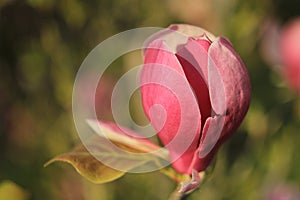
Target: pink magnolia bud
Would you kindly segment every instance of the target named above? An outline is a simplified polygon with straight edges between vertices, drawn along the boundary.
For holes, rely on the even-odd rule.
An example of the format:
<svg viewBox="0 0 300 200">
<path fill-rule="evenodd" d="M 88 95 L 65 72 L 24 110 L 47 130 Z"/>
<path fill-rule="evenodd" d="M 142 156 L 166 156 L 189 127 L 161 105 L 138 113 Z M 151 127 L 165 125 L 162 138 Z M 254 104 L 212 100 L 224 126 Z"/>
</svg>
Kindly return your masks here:
<svg viewBox="0 0 300 200">
<path fill-rule="evenodd" d="M 188 25 L 171 25 L 169 28 L 151 37 L 144 53 L 145 57 L 141 75 L 141 89 L 143 106 L 147 116 L 158 133 L 159 138 L 169 151 L 173 166 L 178 172 L 186 174 L 191 174 L 194 169 L 199 172 L 206 169 L 219 148 L 232 134 L 238 128 L 246 114 L 250 103 L 251 95 L 251 89 L 248 73 L 240 57 L 234 50 L 230 42 L 222 37 L 215 38 L 212 34 L 200 28 Z"/>
<path fill-rule="evenodd" d="M 280 53 L 282 61 L 283 68 L 282 71 L 283 75 L 290 86 L 297 91 L 300 92 L 300 18 L 298 18 L 293 20 L 283 27 L 282 31 L 281 31 L 279 44 L 280 46 Z"/>
</svg>

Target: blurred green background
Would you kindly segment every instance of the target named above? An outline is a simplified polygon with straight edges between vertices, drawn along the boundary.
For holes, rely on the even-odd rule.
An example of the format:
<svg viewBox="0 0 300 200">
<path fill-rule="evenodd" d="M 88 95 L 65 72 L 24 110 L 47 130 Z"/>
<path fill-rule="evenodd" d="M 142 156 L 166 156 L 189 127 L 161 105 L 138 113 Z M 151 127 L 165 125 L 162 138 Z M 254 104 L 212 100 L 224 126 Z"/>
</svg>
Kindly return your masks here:
<svg viewBox="0 0 300 200">
<path fill-rule="evenodd" d="M 72 0 L 29 0 L 25 1 L 9 0 L 0 0 L 0 200 L 112 200 L 127 199 L 164 200 L 177 186 L 168 178 L 158 172 L 143 174 L 131 174 L 111 183 L 100 185 L 92 184 L 80 176 L 70 165 L 63 163 L 56 163 L 46 168 L 42 167 L 44 163 L 55 156 L 68 151 L 80 142 L 75 129 L 72 117 L 72 89 L 77 70 L 88 53 L 103 40 L 122 31 L 143 26 L 167 27 L 170 23 L 187 23 L 203 27 L 216 35 L 221 35 L 229 38 L 249 69 L 253 92 L 252 102 L 248 115 L 236 134 L 219 150 L 215 171 L 202 188 L 191 195 L 190 199 L 225 200 L 243 199 L 247 200 L 266 199 L 272 192 L 294 193 L 300 190 L 300 156 L 298 148 L 300 144 L 300 95 L 290 91 L 281 78 L 261 57 L 260 43 L 264 38 L 262 32 L 265 22 L 275 17 L 280 23 L 284 23 L 291 18 L 300 14 L 299 1 L 277 0 L 270 1 L 264 0 L 243 1 L 231 0 L 142 0 L 92 0 L 88 1 Z M 135 62 L 130 59 L 122 59 L 114 64 L 115 68 L 107 73 L 107 90 L 102 93 L 104 99 L 108 95 L 114 81 L 118 76 L 126 71 L 126 66 Z M 112 117 L 107 110 L 99 110 L 105 114 L 102 118 L 108 120 Z M 136 109 L 136 116 L 140 115 L 140 110 Z"/>
</svg>

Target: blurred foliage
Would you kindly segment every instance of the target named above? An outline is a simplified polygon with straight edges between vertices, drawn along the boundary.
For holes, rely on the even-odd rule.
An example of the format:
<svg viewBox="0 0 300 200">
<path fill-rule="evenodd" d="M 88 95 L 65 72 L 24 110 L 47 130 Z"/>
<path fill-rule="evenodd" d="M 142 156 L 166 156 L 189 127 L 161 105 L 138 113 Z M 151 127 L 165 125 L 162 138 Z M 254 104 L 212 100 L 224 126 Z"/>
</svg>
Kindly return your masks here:
<svg viewBox="0 0 300 200">
<path fill-rule="evenodd" d="M 20 200 L 24 200 L 28 199 L 29 195 L 26 191 L 21 188 L 14 183 L 6 180 L 7 181 L 3 181 L 0 185 L 0 199 L 9 199 Z"/>
<path fill-rule="evenodd" d="M 275 0 L 271 1 L 203 0 L 166 0 L 162 1 L 156 0 L 93 0 L 89 1 L 69 0 L 1 0 L 0 6 L 0 182 L 7 180 L 0 185 L 0 200 L 33 199 L 92 200 L 101 199 L 105 200 L 122 199 L 166 199 L 175 187 L 171 180 L 156 172 L 149 174 L 129 174 L 115 182 L 102 185 L 93 184 L 83 179 L 69 165 L 56 164 L 43 169 L 44 163 L 57 155 L 67 151 L 80 142 L 73 123 L 71 106 L 72 89 L 77 70 L 87 54 L 100 42 L 113 35 L 128 29 L 146 26 L 165 27 L 172 23 L 188 23 L 203 27 L 217 35 L 223 35 L 230 39 L 248 67 L 252 82 L 253 98 L 249 112 L 243 124 L 231 140 L 222 147 L 217 157 L 216 167 L 211 177 L 201 189 L 193 194 L 190 199 L 228 200 L 239 199 L 265 199 L 272 190 L 282 185 L 288 185 L 300 189 L 300 154 L 296 151 L 300 145 L 300 96 L 289 90 L 279 75 L 263 61 L 260 55 L 259 44 L 261 37 L 261 30 L 266 19 L 274 16 L 284 22 L 293 16 L 300 15 L 299 3 L 295 0 Z M 106 95 L 114 81 L 130 66 L 135 58 L 123 58 L 114 64 L 114 69 L 107 72 L 108 81 Z M 133 109 L 139 117 L 140 109 Z M 108 113 L 104 119 L 112 119 Z"/>
</svg>

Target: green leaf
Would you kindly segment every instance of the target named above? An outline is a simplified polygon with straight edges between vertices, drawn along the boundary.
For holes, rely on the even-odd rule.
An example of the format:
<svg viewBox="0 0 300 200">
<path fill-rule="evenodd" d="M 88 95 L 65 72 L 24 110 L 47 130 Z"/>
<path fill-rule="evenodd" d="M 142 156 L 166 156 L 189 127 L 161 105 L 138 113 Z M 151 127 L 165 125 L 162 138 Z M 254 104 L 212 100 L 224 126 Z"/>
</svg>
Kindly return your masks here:
<svg viewBox="0 0 300 200">
<path fill-rule="evenodd" d="M 67 162 L 73 166 L 82 176 L 95 183 L 104 183 L 112 181 L 121 177 L 126 173 L 139 167 L 155 166 L 158 167 L 169 161 L 166 153 L 150 153 L 158 149 L 160 147 L 146 143 L 141 140 L 137 140 L 117 133 L 107 127 L 101 126 L 101 131 L 106 137 L 95 135 L 85 141 L 85 146 L 81 144 L 69 152 L 58 156 L 49 161 L 45 166 L 57 161 Z M 88 150 L 84 147 L 88 147 Z"/>
</svg>

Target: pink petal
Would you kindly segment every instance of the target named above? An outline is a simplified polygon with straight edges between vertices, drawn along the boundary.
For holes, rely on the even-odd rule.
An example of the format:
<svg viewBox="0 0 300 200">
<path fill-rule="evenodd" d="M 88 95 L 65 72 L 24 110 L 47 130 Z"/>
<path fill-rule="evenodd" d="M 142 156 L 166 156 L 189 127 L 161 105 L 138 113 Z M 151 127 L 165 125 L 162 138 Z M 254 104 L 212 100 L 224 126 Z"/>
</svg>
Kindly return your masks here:
<svg viewBox="0 0 300 200">
<path fill-rule="evenodd" d="M 104 127 L 108 129 L 121 135 L 122 135 L 135 139 L 144 143 L 148 145 L 152 146 L 157 149 L 159 146 L 150 141 L 151 140 L 145 138 L 134 131 L 124 127 L 111 122 L 109 122 L 99 121 L 99 124 Z"/>
<path fill-rule="evenodd" d="M 199 144 L 199 148 L 197 150 L 194 154 L 194 157 L 189 170 L 190 171 L 194 170 L 201 171 L 205 170 L 210 163 L 218 149 L 221 144 L 218 140 L 222 131 L 225 116 L 216 116 L 214 117 L 210 117 L 207 119 L 202 131 L 201 139 Z"/>
<path fill-rule="evenodd" d="M 200 141 L 199 148 L 196 153 L 192 164 L 194 169 L 199 170 L 204 170 L 208 165 L 221 144 L 236 130 L 242 121 L 249 107 L 251 96 L 250 82 L 247 70 L 237 53 L 233 49 L 230 43 L 225 38 L 217 38 L 212 44 L 209 50 L 208 73 L 209 88 L 212 107 L 216 115 L 206 121 L 202 133 Z"/>
<path fill-rule="evenodd" d="M 137 133 L 132 130 L 129 129 L 116 124 L 111 122 L 107 122 L 94 120 L 87 120 L 88 125 L 100 136 L 116 142 L 122 143 L 130 147 L 133 147 L 138 149 L 143 150 L 146 152 L 156 151 L 160 149 L 162 148 L 155 144 L 151 141 L 149 139 L 143 138 Z M 105 131 L 105 129 L 109 130 L 110 131 Z"/>
<path fill-rule="evenodd" d="M 242 121 L 249 107 L 250 102 L 251 98 L 251 89 L 250 80 L 247 69 L 238 54 L 234 50 L 231 44 L 224 38 L 220 37 L 215 40 L 212 44 L 209 50 L 208 72 L 209 86 L 210 97 L 213 110 L 216 114 L 221 116 L 226 115 L 222 136 L 230 134 L 235 131 Z"/>
<path fill-rule="evenodd" d="M 188 43 L 178 50 L 177 56 L 184 70 L 186 76 L 196 95 L 201 114 L 202 126 L 204 125 L 206 119 L 210 116 L 212 111 L 211 106 L 208 88 L 207 85 L 207 69 L 208 55 L 207 50 L 210 44 L 202 40 L 197 41 L 191 38 L 186 42 Z"/>
<path fill-rule="evenodd" d="M 215 39 L 215 36 L 211 33 L 202 28 L 191 25 L 185 24 L 174 24 L 172 25 L 171 25 L 167 28 L 160 31 L 154 34 L 145 41 L 145 47 L 148 47 L 150 43 L 158 39 L 164 40 L 168 45 L 168 49 L 173 53 L 177 52 L 177 48 L 181 45 L 185 45 L 186 44 L 188 39 L 191 38 L 195 39 L 202 38 L 205 36 L 213 40 Z"/>
<path fill-rule="evenodd" d="M 159 137 L 170 153 L 171 160 L 175 169 L 182 173 L 187 173 L 188 166 L 193 158 L 193 153 L 197 148 L 198 141 L 200 136 L 201 118 L 199 108 L 195 97 L 184 74 L 184 72 L 179 62 L 174 54 L 170 52 L 165 43 L 161 40 L 156 40 L 149 45 L 145 52 L 145 59 L 144 66 L 141 73 L 141 85 L 142 100 L 145 112 L 154 127 L 158 132 Z"/>
</svg>

